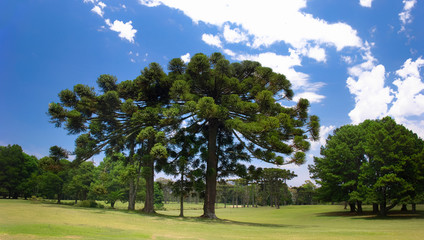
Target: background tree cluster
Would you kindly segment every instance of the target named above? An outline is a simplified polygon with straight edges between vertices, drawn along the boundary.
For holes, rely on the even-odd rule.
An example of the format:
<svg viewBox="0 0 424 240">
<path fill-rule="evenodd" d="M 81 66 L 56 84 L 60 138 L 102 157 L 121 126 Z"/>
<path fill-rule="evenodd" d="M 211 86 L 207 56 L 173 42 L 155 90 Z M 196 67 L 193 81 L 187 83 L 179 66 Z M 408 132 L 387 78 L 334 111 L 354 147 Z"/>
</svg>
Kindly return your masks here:
<svg viewBox="0 0 424 240">
<path fill-rule="evenodd" d="M 318 191 L 321 199 L 330 202 L 336 202 L 345 201 L 349 203 L 352 211 L 362 212 L 362 202 L 373 204 L 375 212 L 385 216 L 390 209 L 399 204 L 403 204 L 405 209 L 407 203 L 411 203 L 414 211 L 416 203 L 423 200 L 424 187 L 424 142 L 415 134 L 389 117 L 378 120 L 368 120 L 358 125 L 347 125 L 335 130 L 327 139 L 327 144 L 321 148 L 321 157 L 315 157 L 314 164 L 309 167 L 313 177 L 321 186 Z"/>
<path fill-rule="evenodd" d="M 231 175 L 244 170 L 240 161 L 248 161 L 253 158 L 280 165 L 289 163 L 302 164 L 305 160 L 305 153 L 310 147 L 309 141 L 317 139 L 319 127 L 318 117 L 308 115 L 309 102 L 305 99 L 301 99 L 296 103 L 290 101 L 294 95 L 289 82 L 284 75 L 273 72 L 270 68 L 262 67 L 258 62 L 246 61 L 239 63 L 230 63 L 221 53 L 215 53 L 208 57 L 201 53 L 193 56 L 187 65 L 179 58 L 171 59 L 166 74 L 158 63 L 152 63 L 141 71 L 141 75 L 135 79 L 118 82 L 113 75 L 101 75 L 97 81 L 99 90 L 78 83 L 72 90 L 66 89 L 59 93 L 60 102 L 49 104 L 49 116 L 56 127 L 64 127 L 71 134 L 78 134 L 75 151 L 77 161 L 84 161 L 103 150 L 109 157 L 119 153 L 125 157 L 125 167 L 130 169 L 129 180 L 129 210 L 134 209 L 135 198 L 140 178 L 144 179 L 146 186 L 144 212 L 154 212 L 154 169 L 180 176 L 180 191 L 185 193 L 190 186 L 185 179 L 194 179 L 204 183 L 202 195 L 204 202 L 204 217 L 215 218 L 216 183 L 219 177 Z"/>
</svg>

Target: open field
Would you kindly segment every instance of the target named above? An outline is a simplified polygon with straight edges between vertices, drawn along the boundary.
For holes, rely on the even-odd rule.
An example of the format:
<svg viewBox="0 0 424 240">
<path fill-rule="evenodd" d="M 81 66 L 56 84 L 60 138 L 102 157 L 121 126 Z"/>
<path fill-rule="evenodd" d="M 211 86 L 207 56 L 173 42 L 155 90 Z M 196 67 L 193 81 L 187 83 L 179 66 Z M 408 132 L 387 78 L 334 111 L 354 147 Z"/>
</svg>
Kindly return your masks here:
<svg viewBox="0 0 424 240">
<path fill-rule="evenodd" d="M 128 212 L 123 210 L 97 209 L 80 208 L 71 206 L 51 204 L 35 203 L 29 201 L 0 199 L 0 239 L 167 239 L 424 239 L 424 206 L 418 206 L 419 214 L 400 214 L 396 211 L 387 218 L 381 219 L 370 215 L 358 216 L 350 214 L 339 205 L 305 206 L 284 206 L 279 210 L 267 207 L 253 208 L 217 208 L 217 214 L 220 220 L 208 220 L 197 218 L 201 213 L 201 205 L 187 204 L 186 218 L 175 217 L 179 214 L 177 204 L 165 205 L 167 211 L 160 211 L 155 215 L 144 215 L 137 212 Z"/>
</svg>

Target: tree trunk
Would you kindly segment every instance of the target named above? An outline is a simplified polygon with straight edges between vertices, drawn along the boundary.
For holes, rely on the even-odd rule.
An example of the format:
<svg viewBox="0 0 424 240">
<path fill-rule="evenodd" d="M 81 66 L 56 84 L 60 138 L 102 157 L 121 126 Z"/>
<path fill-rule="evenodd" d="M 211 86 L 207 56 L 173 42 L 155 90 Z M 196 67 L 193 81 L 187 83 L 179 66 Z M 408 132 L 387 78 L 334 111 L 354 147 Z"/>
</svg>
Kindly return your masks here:
<svg viewBox="0 0 424 240">
<path fill-rule="evenodd" d="M 136 182 L 134 176 L 130 176 L 129 185 L 129 191 L 128 206 L 128 210 L 135 210 L 136 192 Z M 129 157 L 129 164 L 130 166 L 134 166 L 134 157 L 133 159 L 134 153 L 134 145 L 131 145 L 130 150 Z"/>
<path fill-rule="evenodd" d="M 141 212 L 148 213 L 155 213 L 154 208 L 154 163 L 153 159 L 149 159 L 144 169 L 146 172 L 145 176 L 146 186 L 146 197 L 144 207 Z"/>
<path fill-rule="evenodd" d="M 135 183 L 135 179 L 131 178 L 129 184 L 129 193 L 128 206 L 128 210 L 135 210 L 136 192 Z"/>
<path fill-rule="evenodd" d="M 407 209 L 407 205 L 406 204 L 402 204 L 401 211 L 403 212 L 407 212 L 408 210 Z"/>
<path fill-rule="evenodd" d="M 358 214 L 362 214 L 363 211 L 362 206 L 362 202 L 361 201 L 357 201 L 357 212 Z"/>
<path fill-rule="evenodd" d="M 380 210 L 379 215 L 384 217 L 387 216 L 386 204 L 384 200 L 384 203 L 381 203 L 380 206 Z"/>
<path fill-rule="evenodd" d="M 116 201 L 111 201 L 111 208 L 114 208 L 115 202 Z"/>
<path fill-rule="evenodd" d="M 356 212 L 355 209 L 356 211 L 355 207 L 355 203 L 349 203 L 350 211 L 351 212 Z"/>
<path fill-rule="evenodd" d="M 218 130 L 217 119 L 210 119 L 208 129 L 208 154 L 206 176 L 206 187 L 204 205 L 204 209 L 203 207 L 204 212 L 202 216 L 205 218 L 216 219 L 215 210 L 216 188 L 217 168 L 218 164 L 217 153 L 217 134 Z"/>
<path fill-rule="evenodd" d="M 180 217 L 184 217 L 184 196 L 182 193 L 180 196 L 180 213 L 179 215 Z"/>
<path fill-rule="evenodd" d="M 181 177 L 180 182 L 181 180 L 180 187 L 180 212 L 179 216 L 182 217 L 184 217 L 184 168 L 182 168 L 181 171 Z"/>
<path fill-rule="evenodd" d="M 416 203 L 412 203 L 412 213 L 416 213 Z"/>
<path fill-rule="evenodd" d="M 373 213 L 378 214 L 379 212 L 379 208 L 377 203 L 373 203 Z"/>
</svg>

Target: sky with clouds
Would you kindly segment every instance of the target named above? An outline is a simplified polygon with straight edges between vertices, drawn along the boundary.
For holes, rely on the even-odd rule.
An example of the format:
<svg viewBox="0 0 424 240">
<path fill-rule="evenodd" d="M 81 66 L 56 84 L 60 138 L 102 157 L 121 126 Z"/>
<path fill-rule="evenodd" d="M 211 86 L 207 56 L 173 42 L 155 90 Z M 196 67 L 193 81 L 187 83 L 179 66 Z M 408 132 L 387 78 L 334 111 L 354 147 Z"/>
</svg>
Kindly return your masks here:
<svg viewBox="0 0 424 240">
<path fill-rule="evenodd" d="M 424 53 L 424 32 L 421 25 L 424 21 L 424 2 L 416 0 L 293 0 L 289 1 L 273 0 L 254 1 L 250 0 L 73 0 L 64 1 L 45 0 L 0 1 L 0 145 L 17 144 L 22 146 L 25 152 L 41 157 L 47 155 L 50 146 L 58 145 L 72 151 L 75 137 L 49 123 L 46 114 L 49 102 L 58 101 L 57 93 L 78 83 L 95 86 L 97 77 L 101 74 L 113 74 L 121 81 L 136 78 L 150 62 L 158 62 L 165 70 L 170 59 L 180 57 L 185 61 L 198 52 L 209 54 L 220 51 L 231 61 L 254 60 L 286 76 L 292 83 L 296 99 L 307 98 L 311 103 L 310 112 L 319 116 L 321 120 L 321 139 L 313 144 L 308 156 L 308 163 L 302 166 L 285 166 L 300 175 L 288 184 L 298 185 L 310 178 L 306 166 L 312 163 L 312 155 L 319 155 L 319 148 L 332 130 L 346 124 L 356 124 L 368 119 L 376 119 L 389 115 L 424 139 L 424 83 L 423 79 Z M 258 166 L 270 167 L 259 162 L 253 161 Z M 94 161 L 101 161 L 99 155 Z"/>
</svg>

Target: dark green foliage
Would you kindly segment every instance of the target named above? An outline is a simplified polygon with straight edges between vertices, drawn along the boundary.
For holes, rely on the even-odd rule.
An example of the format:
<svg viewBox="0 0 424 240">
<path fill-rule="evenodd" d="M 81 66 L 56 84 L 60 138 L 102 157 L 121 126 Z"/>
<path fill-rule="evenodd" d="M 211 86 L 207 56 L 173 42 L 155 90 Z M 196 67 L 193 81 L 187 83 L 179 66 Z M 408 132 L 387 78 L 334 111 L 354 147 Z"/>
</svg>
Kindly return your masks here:
<svg viewBox="0 0 424 240">
<path fill-rule="evenodd" d="M 321 185 L 319 192 L 321 199 L 327 201 L 347 201 L 353 204 L 353 211 L 355 202 L 358 204 L 358 212 L 360 212 L 362 201 L 380 205 L 380 215 L 385 216 L 389 210 L 398 204 L 412 203 L 423 191 L 422 185 L 423 161 L 422 154 L 424 147 L 424 142 L 415 134 L 389 117 L 378 120 L 368 120 L 357 126 L 344 126 L 336 130 L 333 135 L 328 137 L 326 146 L 321 149 L 322 158 L 315 158 L 315 165 L 309 167 L 311 172 Z"/>
<path fill-rule="evenodd" d="M 9 145 L 5 147 L 0 145 L 0 192 L 4 197 L 8 196 L 10 198 L 16 198 L 20 196 L 28 197 L 34 189 L 32 174 L 38 170 L 38 162 L 36 158 L 28 155 L 24 153 L 19 145 Z"/>
<path fill-rule="evenodd" d="M 214 206 L 216 191 L 216 179 L 219 173 L 219 168 L 226 165 L 237 166 L 237 160 L 248 160 L 253 157 L 274 164 L 287 164 L 292 163 L 301 164 L 306 160 L 303 151 L 307 151 L 311 145 L 308 143 L 309 137 L 315 140 L 318 136 L 319 125 L 317 116 L 308 117 L 307 111 L 310 103 L 305 99 L 301 99 L 294 107 L 285 107 L 281 104 L 283 100 L 291 100 L 293 93 L 290 82 L 283 75 L 275 73 L 269 68 L 263 67 L 258 63 L 247 61 L 232 64 L 219 53 L 215 53 L 208 57 L 203 54 L 197 54 L 193 56 L 187 66 L 186 71 L 178 76 L 178 71 L 173 71 L 173 77 L 176 79 L 170 89 L 170 94 L 174 101 L 180 105 L 180 112 L 184 118 L 192 120 L 191 124 L 197 124 L 207 144 L 202 152 L 202 156 L 206 164 L 206 187 L 204 213 L 205 217 L 215 218 Z M 289 159 L 285 160 L 282 155 L 288 155 Z"/>
</svg>

